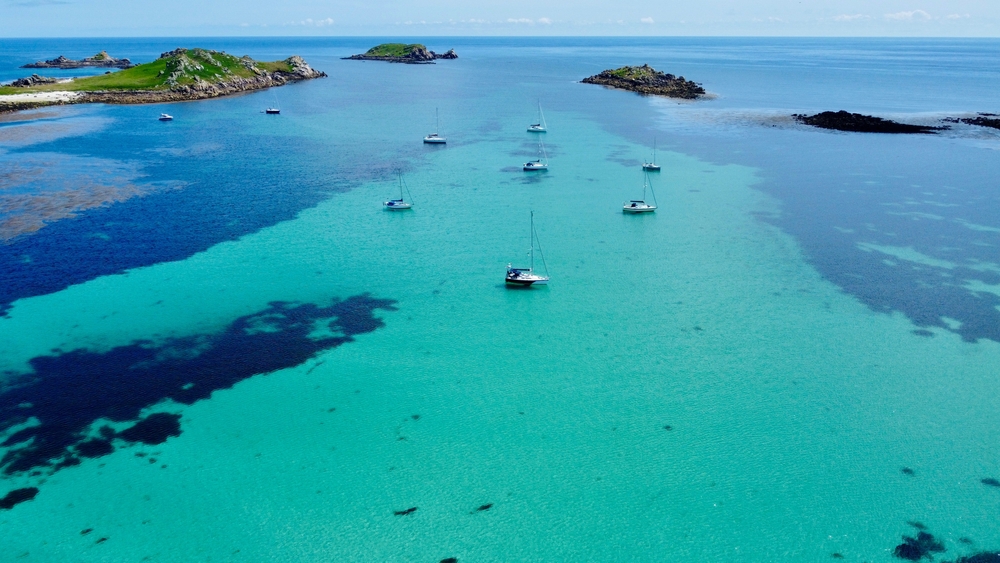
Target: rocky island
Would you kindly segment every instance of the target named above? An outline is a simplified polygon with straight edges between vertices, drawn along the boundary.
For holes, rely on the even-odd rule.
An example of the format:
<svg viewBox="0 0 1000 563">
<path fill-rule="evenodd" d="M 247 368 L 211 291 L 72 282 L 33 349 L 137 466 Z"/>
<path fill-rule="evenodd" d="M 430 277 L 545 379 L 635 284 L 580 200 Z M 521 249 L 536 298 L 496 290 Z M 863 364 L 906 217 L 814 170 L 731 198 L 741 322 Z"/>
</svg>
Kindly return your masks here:
<svg viewBox="0 0 1000 563">
<path fill-rule="evenodd" d="M 269 62 L 256 61 L 247 56 L 237 57 L 223 52 L 197 49 L 178 49 L 164 53 L 155 61 L 116 72 L 67 80 L 55 80 L 34 75 L 0 88 L 0 113 L 58 104 L 77 103 L 92 103 L 135 104 L 194 100 L 210 98 L 280 86 L 291 82 L 324 77 L 325 73 L 314 70 L 298 55 L 281 61 Z"/>
<path fill-rule="evenodd" d="M 386 43 L 373 47 L 363 54 L 358 54 L 343 58 L 343 60 L 370 60 L 410 64 L 434 64 L 435 59 L 458 59 L 457 55 L 453 48 L 441 55 L 429 50 L 421 44 Z"/>
<path fill-rule="evenodd" d="M 590 84 L 597 84 L 630 91 L 645 95 L 655 95 L 686 99 L 696 99 L 706 95 L 706 91 L 700 84 L 686 80 L 683 76 L 679 77 L 658 71 L 645 64 L 641 66 L 626 66 L 612 70 L 606 70 L 594 76 L 585 78 L 580 82 Z"/>
<path fill-rule="evenodd" d="M 793 118 L 804 124 L 820 128 L 843 131 L 854 132 L 884 133 L 897 134 L 934 134 L 938 131 L 948 129 L 947 125 L 941 127 L 906 124 L 871 116 L 849 112 L 842 110 L 837 112 L 828 111 L 809 116 L 802 114 L 793 114 Z"/>
<path fill-rule="evenodd" d="M 128 58 L 118 59 L 111 57 L 106 51 L 103 51 L 91 57 L 87 57 L 81 60 L 72 60 L 64 56 L 60 56 L 54 59 L 27 64 L 24 65 L 20 68 L 43 68 L 74 69 L 88 67 L 101 67 L 126 69 L 133 66 Z"/>
</svg>

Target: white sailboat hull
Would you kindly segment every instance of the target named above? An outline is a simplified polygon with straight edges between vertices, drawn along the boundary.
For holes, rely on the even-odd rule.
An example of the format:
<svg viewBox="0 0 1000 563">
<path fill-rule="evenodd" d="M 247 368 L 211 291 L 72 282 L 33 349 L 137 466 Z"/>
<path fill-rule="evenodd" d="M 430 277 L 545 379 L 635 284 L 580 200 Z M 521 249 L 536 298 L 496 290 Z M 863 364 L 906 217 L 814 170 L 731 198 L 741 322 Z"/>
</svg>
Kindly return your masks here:
<svg viewBox="0 0 1000 563">
<path fill-rule="evenodd" d="M 634 214 L 654 212 L 656 210 L 656 206 L 647 204 L 641 201 L 633 201 L 623 203 L 623 213 Z"/>
<path fill-rule="evenodd" d="M 528 162 L 523 165 L 523 171 L 542 171 L 547 170 L 548 166 L 547 164 L 539 162 Z"/>
<path fill-rule="evenodd" d="M 650 171 L 654 171 L 658 172 L 662 169 L 659 165 L 652 163 L 644 163 L 643 166 L 643 170 Z"/>
</svg>

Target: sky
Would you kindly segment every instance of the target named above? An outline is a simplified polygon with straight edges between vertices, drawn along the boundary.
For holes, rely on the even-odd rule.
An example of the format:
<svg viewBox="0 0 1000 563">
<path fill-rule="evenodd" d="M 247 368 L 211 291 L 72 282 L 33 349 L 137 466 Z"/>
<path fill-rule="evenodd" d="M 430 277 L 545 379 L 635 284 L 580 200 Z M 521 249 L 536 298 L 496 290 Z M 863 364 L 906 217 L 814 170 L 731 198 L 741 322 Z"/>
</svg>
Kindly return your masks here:
<svg viewBox="0 0 1000 563">
<path fill-rule="evenodd" d="M 362 35 L 395 36 L 567 35 L 684 36 L 913 36 L 1000 37 L 1000 0 L 510 0 L 480 3 L 458 0 L 145 0 L 0 0 L 0 38 L 23 37 L 208 36 L 345 36 Z"/>
</svg>

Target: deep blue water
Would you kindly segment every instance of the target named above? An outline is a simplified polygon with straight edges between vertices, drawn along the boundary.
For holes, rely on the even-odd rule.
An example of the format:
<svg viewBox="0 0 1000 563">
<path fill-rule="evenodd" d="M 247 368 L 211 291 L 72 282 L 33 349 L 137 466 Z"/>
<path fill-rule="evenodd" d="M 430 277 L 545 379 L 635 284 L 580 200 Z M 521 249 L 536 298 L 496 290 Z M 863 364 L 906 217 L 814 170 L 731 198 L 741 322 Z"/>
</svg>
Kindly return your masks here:
<svg viewBox="0 0 1000 563">
<path fill-rule="evenodd" d="M 187 38 L 163 39 L 4 40 L 0 52 L 0 81 L 23 75 L 18 63 L 64 54 L 80 58 L 101 49 L 142 63 L 177 45 L 199 45 L 270 60 L 296 52 L 332 74 L 337 104 L 362 116 L 386 104 L 405 104 L 419 95 L 426 106 L 482 98 L 498 84 L 518 84 L 540 99 L 558 98 L 559 109 L 586 114 L 613 132 L 644 143 L 657 135 L 662 148 L 686 152 L 716 162 L 738 162 L 762 170 L 762 189 L 780 199 L 785 211 L 771 220 L 799 239 L 808 257 L 824 275 L 878 311 L 902 311 L 920 326 L 943 326 L 942 316 L 961 320 L 963 337 L 1000 339 L 997 295 L 970 291 L 962 285 L 973 279 L 995 285 L 998 272 L 974 267 L 980 263 L 998 263 L 996 231 L 970 231 L 965 224 L 998 227 L 996 133 L 990 130 L 964 132 L 961 138 L 920 138 L 769 129 L 760 117 L 839 109 L 884 115 L 955 114 L 999 111 L 994 88 L 1000 75 L 1000 42 L 994 40 L 902 39 L 588 38 L 420 38 L 436 50 L 454 47 L 475 63 L 428 92 L 421 78 L 380 91 L 337 58 L 363 49 L 380 38 L 317 39 Z M 287 130 L 277 137 L 240 134 L 240 124 L 210 118 L 219 106 L 191 104 L 200 124 L 169 139 L 176 148 L 211 144 L 211 155 L 148 153 L 163 141 L 144 108 L 107 108 L 128 125 L 10 150 L 6 158 L 16 160 L 19 151 L 93 156 L 140 163 L 144 182 L 169 181 L 189 186 L 179 191 L 165 191 L 86 213 L 0 247 L 0 264 L 7 278 L 0 290 L 0 307 L 22 297 L 43 294 L 105 274 L 185 256 L 288 218 L 319 201 L 328 191 L 344 189 L 388 170 L 369 163 L 382 148 L 377 138 L 348 140 L 334 149 Z M 670 123 L 662 133 L 641 102 L 601 108 L 594 89 L 578 88 L 567 98 L 563 85 L 607 67 L 642 61 L 698 81 L 720 97 L 666 113 Z M 889 265 L 877 254 L 857 248 L 859 241 L 906 248 L 959 265 L 947 273 L 927 265 Z M 306 84 L 280 92 L 285 105 L 300 112 L 324 112 L 321 85 Z M 942 219 L 887 212 L 887 206 L 904 206 Z M 931 204 L 913 192 L 941 192 Z M 255 186 L 252 200 L 242 194 L 248 182 Z"/>
</svg>

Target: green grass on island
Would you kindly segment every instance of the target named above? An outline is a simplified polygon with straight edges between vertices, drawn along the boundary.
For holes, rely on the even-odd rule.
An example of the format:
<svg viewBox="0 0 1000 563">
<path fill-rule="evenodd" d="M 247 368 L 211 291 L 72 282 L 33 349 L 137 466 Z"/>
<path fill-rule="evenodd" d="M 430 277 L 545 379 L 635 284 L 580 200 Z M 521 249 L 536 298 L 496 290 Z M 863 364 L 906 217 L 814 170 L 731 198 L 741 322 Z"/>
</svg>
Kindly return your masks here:
<svg viewBox="0 0 1000 563">
<path fill-rule="evenodd" d="M 653 77 L 662 74 L 647 66 L 625 66 L 609 72 L 613 75 L 619 78 L 637 80 L 646 77 Z"/>
<path fill-rule="evenodd" d="M 221 52 L 215 52 L 203 49 L 189 49 L 177 54 L 172 54 L 149 63 L 138 65 L 131 68 L 102 75 L 77 78 L 69 82 L 22 87 L 0 87 L 0 95 L 53 91 L 149 90 L 165 90 L 175 86 L 194 84 L 200 80 L 212 83 L 234 77 L 250 78 L 256 75 L 253 69 L 263 72 L 292 71 L 291 66 L 286 61 L 260 62 L 246 57 L 240 58 Z"/>
<path fill-rule="evenodd" d="M 412 53 L 415 49 L 426 49 L 425 45 L 419 44 L 386 43 L 375 46 L 368 50 L 364 55 L 375 57 L 405 57 Z"/>
</svg>

